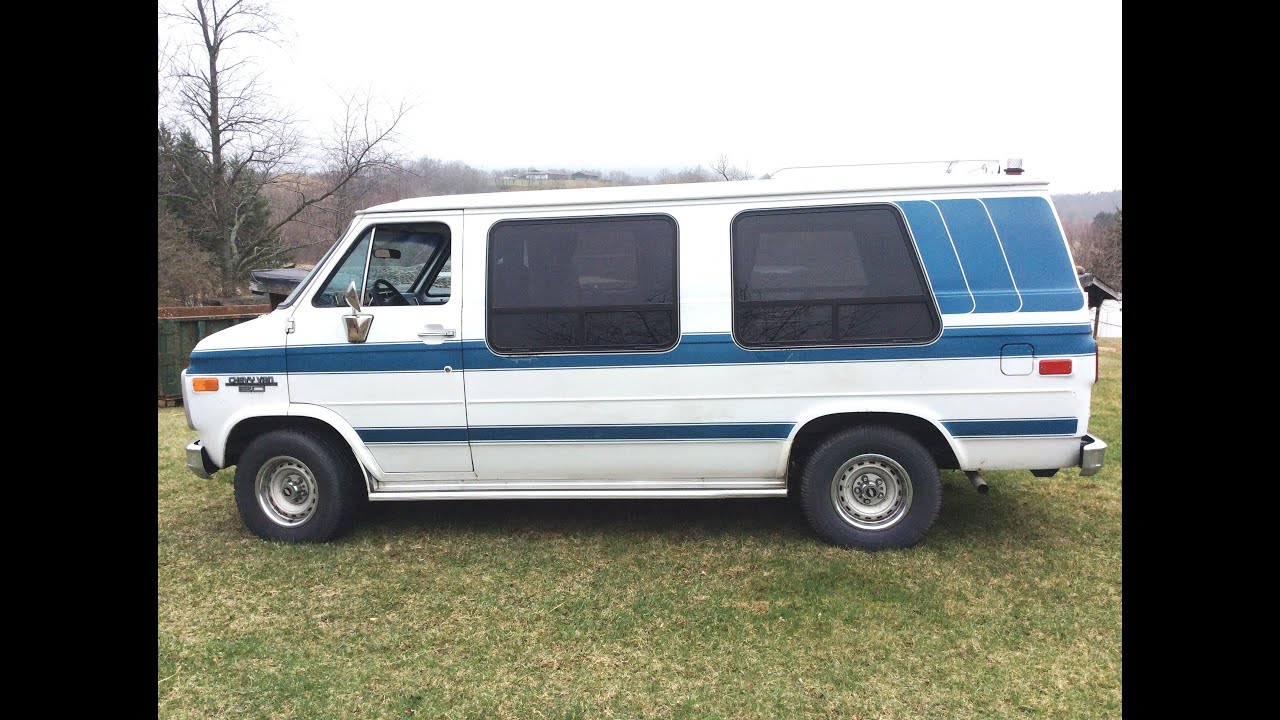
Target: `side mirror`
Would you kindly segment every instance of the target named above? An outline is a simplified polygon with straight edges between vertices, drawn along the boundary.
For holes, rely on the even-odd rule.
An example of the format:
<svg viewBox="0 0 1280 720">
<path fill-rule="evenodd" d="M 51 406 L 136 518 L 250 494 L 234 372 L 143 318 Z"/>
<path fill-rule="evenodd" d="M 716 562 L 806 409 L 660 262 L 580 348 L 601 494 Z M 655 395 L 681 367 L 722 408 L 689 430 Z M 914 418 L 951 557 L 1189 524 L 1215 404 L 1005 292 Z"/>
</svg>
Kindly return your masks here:
<svg viewBox="0 0 1280 720">
<path fill-rule="evenodd" d="M 353 280 L 347 290 L 345 298 L 352 311 L 350 315 L 343 316 L 348 342 L 353 343 L 363 343 L 367 340 L 374 315 L 360 313 L 361 307 L 359 292 Z"/>
<path fill-rule="evenodd" d="M 345 295 L 346 302 L 352 309 L 354 314 L 359 313 L 362 308 L 358 289 L 353 280 L 349 285 Z"/>
</svg>

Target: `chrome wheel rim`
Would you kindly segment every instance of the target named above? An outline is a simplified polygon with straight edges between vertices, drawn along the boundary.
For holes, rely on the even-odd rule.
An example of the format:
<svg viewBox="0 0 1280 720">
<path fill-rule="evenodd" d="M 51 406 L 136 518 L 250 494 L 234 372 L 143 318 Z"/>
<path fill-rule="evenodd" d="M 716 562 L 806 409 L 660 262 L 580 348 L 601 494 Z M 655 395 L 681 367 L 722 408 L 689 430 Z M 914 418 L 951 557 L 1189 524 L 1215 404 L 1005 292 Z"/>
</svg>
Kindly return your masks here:
<svg viewBox="0 0 1280 720">
<path fill-rule="evenodd" d="M 286 527 L 295 527 L 304 523 L 312 517 L 317 506 L 318 488 L 314 475 L 305 464 L 293 457 L 277 456 L 264 463 L 257 474 L 255 486 L 258 502 L 265 515 L 276 524 Z"/>
<path fill-rule="evenodd" d="M 910 509 L 913 493 L 910 476 L 900 464 L 888 457 L 877 454 L 863 454 L 848 460 L 834 474 L 831 484 L 832 503 L 843 520 L 856 528 L 867 530 L 884 530 L 900 522 Z"/>
</svg>

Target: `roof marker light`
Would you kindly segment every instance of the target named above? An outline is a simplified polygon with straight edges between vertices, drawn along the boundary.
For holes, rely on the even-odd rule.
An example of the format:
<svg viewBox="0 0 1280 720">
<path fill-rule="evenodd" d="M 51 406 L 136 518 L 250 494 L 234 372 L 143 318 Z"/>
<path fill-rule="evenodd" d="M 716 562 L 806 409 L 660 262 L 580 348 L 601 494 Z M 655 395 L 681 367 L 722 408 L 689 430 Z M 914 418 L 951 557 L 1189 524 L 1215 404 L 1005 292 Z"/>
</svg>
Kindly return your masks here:
<svg viewBox="0 0 1280 720">
<path fill-rule="evenodd" d="M 1011 175 L 1021 175 L 1024 171 L 1022 166 L 1023 162 L 1021 158 L 1015 159 L 1007 159 L 1006 164 L 1005 173 Z"/>
</svg>

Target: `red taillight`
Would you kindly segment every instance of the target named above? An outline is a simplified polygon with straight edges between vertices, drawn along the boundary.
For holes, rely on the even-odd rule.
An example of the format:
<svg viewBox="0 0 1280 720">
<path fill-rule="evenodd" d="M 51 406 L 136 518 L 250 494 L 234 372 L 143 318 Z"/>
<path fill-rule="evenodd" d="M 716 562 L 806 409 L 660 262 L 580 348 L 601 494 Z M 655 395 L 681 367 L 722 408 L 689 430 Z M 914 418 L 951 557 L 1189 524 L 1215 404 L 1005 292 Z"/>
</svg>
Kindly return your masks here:
<svg viewBox="0 0 1280 720">
<path fill-rule="evenodd" d="M 1072 359 L 1057 359 L 1055 360 L 1043 360 L 1039 361 L 1039 374 L 1044 375 L 1070 375 L 1072 372 Z"/>
</svg>

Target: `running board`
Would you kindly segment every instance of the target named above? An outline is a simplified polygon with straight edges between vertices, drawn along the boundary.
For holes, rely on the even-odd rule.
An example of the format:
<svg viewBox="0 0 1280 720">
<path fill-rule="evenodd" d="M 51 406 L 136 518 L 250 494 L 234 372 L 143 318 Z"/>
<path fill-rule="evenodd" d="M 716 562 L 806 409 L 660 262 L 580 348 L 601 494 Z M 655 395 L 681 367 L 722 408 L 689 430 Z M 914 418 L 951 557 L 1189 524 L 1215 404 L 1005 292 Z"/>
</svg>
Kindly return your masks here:
<svg viewBox="0 0 1280 720">
<path fill-rule="evenodd" d="M 485 499 L 702 499 L 768 497 L 782 497 L 787 495 L 787 490 L 785 486 L 773 488 L 747 488 L 647 489 L 633 488 L 601 489 L 564 489 L 560 490 L 511 488 L 507 489 L 445 490 L 406 490 L 402 491 L 380 490 L 369 494 L 369 499 L 375 501 Z"/>
</svg>

